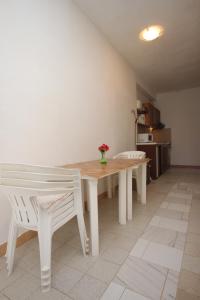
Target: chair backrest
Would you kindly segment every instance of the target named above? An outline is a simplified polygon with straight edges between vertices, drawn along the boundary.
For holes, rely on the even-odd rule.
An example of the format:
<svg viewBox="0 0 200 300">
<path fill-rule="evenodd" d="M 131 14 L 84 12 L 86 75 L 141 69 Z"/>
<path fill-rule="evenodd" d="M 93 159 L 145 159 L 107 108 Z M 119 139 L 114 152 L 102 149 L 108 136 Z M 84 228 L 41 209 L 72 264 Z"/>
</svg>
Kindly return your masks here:
<svg viewBox="0 0 200 300">
<path fill-rule="evenodd" d="M 69 169 L 21 165 L 16 165 L 8 164 L 0 164 L 0 190 L 6 195 L 10 202 L 16 223 L 27 228 L 36 227 L 38 223 L 40 206 L 53 195 L 58 198 L 61 197 L 62 203 L 61 207 L 70 203 L 69 207 L 74 209 L 76 209 L 77 201 L 80 201 L 81 190 L 80 171 L 75 169 Z M 65 206 L 65 216 L 67 214 Z M 49 196 L 47 197 L 41 197 L 43 196 Z"/>
<path fill-rule="evenodd" d="M 116 158 L 121 159 L 144 159 L 146 157 L 146 153 L 142 151 L 125 151 L 127 152 L 123 152 L 118 154 L 113 157 L 114 159 L 118 159 Z"/>
<path fill-rule="evenodd" d="M 75 170 L 75 174 L 76 173 L 76 169 L 68 169 L 59 167 L 44 166 L 34 165 L 19 164 L 5 163 L 0 163 L 0 172 L 3 171 L 21 171 L 25 172 L 38 173 L 43 174 L 41 173 L 48 174 L 57 174 L 62 175 L 60 174 L 67 175 L 68 175 L 70 170 L 70 173 L 73 173 L 73 170 Z"/>
</svg>

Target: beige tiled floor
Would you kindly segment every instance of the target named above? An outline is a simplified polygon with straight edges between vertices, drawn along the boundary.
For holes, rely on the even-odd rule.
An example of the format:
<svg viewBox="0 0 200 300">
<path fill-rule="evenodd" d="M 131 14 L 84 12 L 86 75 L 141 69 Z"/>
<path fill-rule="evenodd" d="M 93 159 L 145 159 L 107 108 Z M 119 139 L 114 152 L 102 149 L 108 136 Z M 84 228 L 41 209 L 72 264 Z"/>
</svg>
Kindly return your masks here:
<svg viewBox="0 0 200 300">
<path fill-rule="evenodd" d="M 200 170 L 172 169 L 147 187 L 147 203 L 145 207 L 134 199 L 133 212 L 133 220 L 124 225 L 118 225 L 118 208 L 116 199 L 104 199 L 99 202 L 100 250 L 100 257 L 83 257 L 81 252 L 79 236 L 75 220 L 70 222 L 56 233 L 53 239 L 52 260 L 52 288 L 50 292 L 44 294 L 40 293 L 40 277 L 38 243 L 35 238 L 16 250 L 14 273 L 7 278 L 4 258 L 0 258 L 0 300 L 8 299 L 13 300 L 43 300 L 65 300 L 73 299 L 88 300 L 98 299 L 107 300 L 171 300 L 175 299 L 180 300 L 195 300 L 200 299 L 200 176 Z M 88 226 L 88 215 L 86 214 L 86 223 Z"/>
</svg>

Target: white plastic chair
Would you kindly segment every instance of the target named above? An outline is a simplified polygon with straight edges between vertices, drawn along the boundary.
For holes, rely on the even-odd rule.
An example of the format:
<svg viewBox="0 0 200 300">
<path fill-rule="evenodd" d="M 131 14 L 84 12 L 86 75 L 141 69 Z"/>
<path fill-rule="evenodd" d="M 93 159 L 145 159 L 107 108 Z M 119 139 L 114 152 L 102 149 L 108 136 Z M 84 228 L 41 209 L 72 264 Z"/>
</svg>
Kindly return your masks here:
<svg viewBox="0 0 200 300">
<path fill-rule="evenodd" d="M 4 164 L 0 164 L 0 190 L 7 196 L 12 208 L 12 215 L 9 232 L 6 256 L 7 262 L 8 274 L 10 275 L 13 270 L 14 256 L 16 245 L 16 241 L 19 227 L 37 231 L 39 240 L 41 273 L 41 283 L 42 291 L 49 291 L 51 284 L 51 254 L 52 236 L 55 231 L 74 217 L 77 216 L 81 242 L 84 256 L 88 251 L 88 242 L 83 215 L 83 211 L 81 195 L 81 183 L 79 170 L 73 169 L 20 165 Z"/>
<path fill-rule="evenodd" d="M 146 153 L 142 151 L 127 151 L 118 154 L 113 157 L 113 159 L 143 159 L 146 157 Z M 137 166 L 133 168 L 133 170 L 132 177 L 136 179 L 136 185 L 138 196 L 141 197 L 141 177 L 139 173 L 139 166 Z M 115 193 L 115 184 L 114 179 L 113 177 L 112 186 L 112 190 L 114 196 Z"/>
</svg>

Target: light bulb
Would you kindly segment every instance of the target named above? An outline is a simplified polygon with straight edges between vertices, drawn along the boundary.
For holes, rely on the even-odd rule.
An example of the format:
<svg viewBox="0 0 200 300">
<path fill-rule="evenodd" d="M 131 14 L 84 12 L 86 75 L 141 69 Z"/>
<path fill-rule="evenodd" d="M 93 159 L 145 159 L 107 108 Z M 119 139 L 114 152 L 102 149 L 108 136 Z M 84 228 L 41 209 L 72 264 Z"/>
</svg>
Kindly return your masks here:
<svg viewBox="0 0 200 300">
<path fill-rule="evenodd" d="M 164 30 L 162 26 L 156 25 L 152 25 L 154 26 L 150 26 L 146 28 L 140 32 L 139 36 L 141 40 L 150 41 L 154 40 L 161 36 L 163 34 Z"/>
</svg>

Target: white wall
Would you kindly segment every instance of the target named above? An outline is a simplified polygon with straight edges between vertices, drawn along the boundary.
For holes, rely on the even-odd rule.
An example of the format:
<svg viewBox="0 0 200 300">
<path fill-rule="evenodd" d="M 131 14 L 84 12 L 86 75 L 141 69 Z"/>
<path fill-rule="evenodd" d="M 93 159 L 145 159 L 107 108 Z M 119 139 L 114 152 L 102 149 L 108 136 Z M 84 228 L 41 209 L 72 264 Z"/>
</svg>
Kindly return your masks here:
<svg viewBox="0 0 200 300">
<path fill-rule="evenodd" d="M 161 112 L 161 119 L 166 125 L 166 127 L 170 127 L 172 130 L 172 159 L 171 163 L 174 165 L 200 166 L 200 87 L 196 88 L 178 91 L 176 92 L 166 93 L 158 95 L 157 105 Z"/>
<path fill-rule="evenodd" d="M 70 0 L 25 0 L 13 1 L 0 1 L 0 38 L 1 42 L 0 53 L 0 157 L 2 162 L 12 162 L 48 165 L 57 165 L 84 160 L 99 159 L 97 148 L 101 143 L 107 143 L 111 148 L 108 157 L 120 151 L 134 148 L 134 124 L 131 109 L 136 108 L 136 87 L 135 76 L 132 70 L 115 50 L 111 46 L 89 20 Z M 5 199 L 1 198 L 0 217 L 0 244 L 6 240 L 10 211 L 9 205 Z"/>
</svg>

